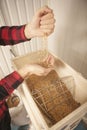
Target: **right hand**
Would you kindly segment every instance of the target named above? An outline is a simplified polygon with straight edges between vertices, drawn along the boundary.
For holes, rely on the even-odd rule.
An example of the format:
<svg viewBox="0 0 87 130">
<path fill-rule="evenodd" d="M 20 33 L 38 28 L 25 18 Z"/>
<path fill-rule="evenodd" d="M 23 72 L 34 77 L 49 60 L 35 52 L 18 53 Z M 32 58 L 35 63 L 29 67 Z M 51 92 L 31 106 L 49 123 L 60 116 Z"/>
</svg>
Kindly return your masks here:
<svg viewBox="0 0 87 130">
<path fill-rule="evenodd" d="M 18 71 L 19 74 L 24 78 L 25 78 L 30 75 L 34 74 L 40 76 L 46 76 L 52 69 L 53 71 L 53 67 L 46 68 L 36 64 L 28 64 L 30 65 L 26 65 Z"/>
<path fill-rule="evenodd" d="M 45 36 L 49 36 L 54 30 L 54 25 L 55 21 L 54 16 L 52 9 L 51 9 L 47 6 L 45 6 L 43 7 L 37 11 L 33 17 L 33 18 L 30 24 L 27 24 L 25 27 L 25 31 L 24 31 L 26 38 L 30 39 L 29 38 L 37 37 L 41 37 L 47 35 Z"/>
</svg>

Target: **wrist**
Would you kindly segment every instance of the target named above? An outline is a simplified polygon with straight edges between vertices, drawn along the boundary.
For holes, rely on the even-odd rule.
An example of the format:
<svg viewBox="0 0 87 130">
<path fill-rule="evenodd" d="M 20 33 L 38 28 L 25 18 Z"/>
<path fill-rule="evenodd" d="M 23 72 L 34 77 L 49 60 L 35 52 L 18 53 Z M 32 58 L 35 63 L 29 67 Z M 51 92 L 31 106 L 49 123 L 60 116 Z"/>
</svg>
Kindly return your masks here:
<svg viewBox="0 0 87 130">
<path fill-rule="evenodd" d="M 26 24 L 25 27 L 24 31 L 25 37 L 28 39 L 30 39 L 36 36 L 34 34 L 33 31 L 31 24 Z"/>
<path fill-rule="evenodd" d="M 19 70 L 18 71 L 18 72 L 22 78 L 26 78 L 27 76 L 31 75 L 30 69 L 29 65 L 25 65 L 24 67 Z"/>
</svg>

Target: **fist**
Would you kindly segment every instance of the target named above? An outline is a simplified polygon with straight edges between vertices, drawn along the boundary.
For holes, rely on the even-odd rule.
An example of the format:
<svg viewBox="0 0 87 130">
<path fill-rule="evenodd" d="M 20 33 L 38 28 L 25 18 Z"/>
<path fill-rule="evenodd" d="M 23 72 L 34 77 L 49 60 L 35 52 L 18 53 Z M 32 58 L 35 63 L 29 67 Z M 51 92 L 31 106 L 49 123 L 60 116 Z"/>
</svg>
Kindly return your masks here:
<svg viewBox="0 0 87 130">
<path fill-rule="evenodd" d="M 42 8 L 37 11 L 32 20 L 31 23 L 26 25 L 25 28 L 25 35 L 28 39 L 34 37 L 48 36 L 49 35 L 54 31 L 55 21 L 54 17 L 53 10 L 51 9 L 47 6 L 46 6 Z"/>
</svg>

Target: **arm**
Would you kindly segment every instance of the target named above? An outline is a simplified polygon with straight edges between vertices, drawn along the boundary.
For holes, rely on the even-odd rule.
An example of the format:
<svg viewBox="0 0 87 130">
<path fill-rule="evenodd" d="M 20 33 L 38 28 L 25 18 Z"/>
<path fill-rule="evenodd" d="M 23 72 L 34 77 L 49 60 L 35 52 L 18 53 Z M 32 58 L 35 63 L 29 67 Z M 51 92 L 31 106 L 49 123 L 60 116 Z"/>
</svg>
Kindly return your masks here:
<svg viewBox="0 0 87 130">
<path fill-rule="evenodd" d="M 22 42 L 27 41 L 34 37 L 41 37 L 45 35 L 47 35 L 47 36 L 51 34 L 53 32 L 54 28 L 55 19 L 54 18 L 53 11 L 48 7 L 46 6 L 42 8 L 37 11 L 32 20 L 31 23 L 25 24 L 27 25 L 17 26 L 11 26 L 13 27 L 5 26 L 0 28 L 0 45 L 4 45 L 2 46 L 8 45 L 12 45 Z"/>
<path fill-rule="evenodd" d="M 10 27 L 8 26 L 4 26 L 0 28 L 0 45 L 4 45 L 2 46 L 8 45 L 12 45 L 22 42 L 29 40 L 26 38 L 24 33 L 25 25 L 22 26 L 14 26 Z"/>
<path fill-rule="evenodd" d="M 19 75 L 19 73 L 15 71 L 14 72 L 8 75 L 4 78 L 0 80 L 0 100 L 6 99 L 14 90 L 15 89 L 22 83 L 24 79 L 20 76 L 22 75 Z"/>
<path fill-rule="evenodd" d="M 43 62 L 45 62 L 49 65 L 51 65 L 51 67 L 46 68 L 41 66 L 37 64 L 32 64 L 26 65 L 22 68 L 17 71 L 15 71 L 7 76 L 1 80 L 0 81 L 0 100 L 6 99 L 14 90 L 15 89 L 21 84 L 26 77 L 28 77 L 33 74 L 40 76 L 44 76 L 48 74 L 52 69 L 53 71 L 54 62 L 54 58 L 52 56 L 48 56 Z"/>
</svg>

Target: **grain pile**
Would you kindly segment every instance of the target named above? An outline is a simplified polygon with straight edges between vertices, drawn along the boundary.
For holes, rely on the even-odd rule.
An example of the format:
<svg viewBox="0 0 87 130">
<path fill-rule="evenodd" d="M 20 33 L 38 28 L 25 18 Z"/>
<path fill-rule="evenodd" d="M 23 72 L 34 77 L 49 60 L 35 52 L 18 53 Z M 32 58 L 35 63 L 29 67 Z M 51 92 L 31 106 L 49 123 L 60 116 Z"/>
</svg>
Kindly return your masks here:
<svg viewBox="0 0 87 130">
<path fill-rule="evenodd" d="M 52 125 L 64 118 L 66 116 L 80 106 L 80 104 L 76 102 L 73 98 L 71 94 L 64 83 L 61 80 L 55 70 L 53 70 L 46 76 L 41 76 L 31 75 L 26 81 L 27 84 L 30 90 L 33 97 L 33 98 L 37 104 L 39 108 L 43 114 L 44 115 L 48 118 Z"/>
</svg>

